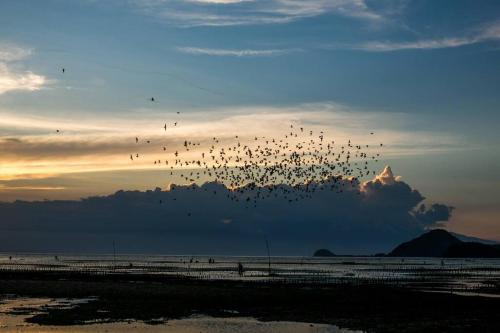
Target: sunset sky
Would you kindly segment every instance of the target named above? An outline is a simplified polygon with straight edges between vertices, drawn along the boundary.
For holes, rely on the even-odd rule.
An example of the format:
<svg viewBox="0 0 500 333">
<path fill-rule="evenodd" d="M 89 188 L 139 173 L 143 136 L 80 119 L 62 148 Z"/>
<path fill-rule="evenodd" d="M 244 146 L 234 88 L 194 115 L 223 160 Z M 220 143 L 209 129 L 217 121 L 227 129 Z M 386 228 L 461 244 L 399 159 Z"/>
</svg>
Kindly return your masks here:
<svg viewBox="0 0 500 333">
<path fill-rule="evenodd" d="M 257 136 L 283 135 L 292 124 L 324 133 L 334 141 L 373 145 L 384 143 L 376 169 L 381 171 L 386 164 L 428 200 L 456 207 L 447 228 L 467 235 L 500 240 L 500 5 L 499 1 L 369 0 L 74 0 L 2 0 L 0 6 L 0 201 L 70 199 L 109 194 L 119 190 L 146 190 L 183 182 L 180 178 L 153 164 L 155 158 L 169 159 L 185 139 L 208 144 L 214 136 L 231 144 L 237 135 L 246 142 Z M 129 155 L 140 151 L 141 159 L 131 161 Z M 135 142 L 135 137 L 141 138 L 140 148 Z M 142 144 L 147 138 L 155 145 Z"/>
</svg>

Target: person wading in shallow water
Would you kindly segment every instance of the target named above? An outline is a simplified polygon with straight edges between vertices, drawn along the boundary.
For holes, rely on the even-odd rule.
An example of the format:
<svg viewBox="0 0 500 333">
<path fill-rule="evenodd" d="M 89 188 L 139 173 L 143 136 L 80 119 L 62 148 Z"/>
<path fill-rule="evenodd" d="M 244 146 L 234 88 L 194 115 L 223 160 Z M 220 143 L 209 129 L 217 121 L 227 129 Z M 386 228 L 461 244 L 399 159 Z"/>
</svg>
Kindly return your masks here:
<svg viewBox="0 0 500 333">
<path fill-rule="evenodd" d="M 238 262 L 238 268 L 237 266 L 238 272 L 238 273 L 240 277 L 243 276 L 244 270 L 243 266 L 241 262 Z"/>
</svg>

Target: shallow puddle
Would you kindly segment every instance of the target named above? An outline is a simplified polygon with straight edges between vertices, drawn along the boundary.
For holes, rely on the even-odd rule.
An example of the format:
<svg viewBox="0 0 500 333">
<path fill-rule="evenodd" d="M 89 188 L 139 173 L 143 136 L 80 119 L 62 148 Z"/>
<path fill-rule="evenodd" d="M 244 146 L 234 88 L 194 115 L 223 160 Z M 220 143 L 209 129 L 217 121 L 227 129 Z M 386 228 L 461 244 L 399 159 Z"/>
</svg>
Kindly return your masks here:
<svg viewBox="0 0 500 333">
<path fill-rule="evenodd" d="M 8 298 L 0 301 L 0 333 L 27 332 L 35 332 L 39 333 L 52 332 L 83 333 L 98 333 L 102 332 L 113 333 L 123 332 L 154 333 L 250 333 L 317 333 L 321 332 L 336 333 L 346 333 L 361 332 L 343 329 L 330 325 L 290 322 L 261 322 L 252 318 L 217 318 L 205 316 L 193 316 L 185 319 L 173 320 L 157 325 L 151 325 L 135 321 L 129 321 L 110 323 L 96 323 L 85 325 L 63 326 L 42 326 L 25 322 L 25 319 L 35 314 L 44 312 L 49 307 L 70 307 L 80 303 L 89 301 L 91 299 L 80 299 L 76 300 L 62 299 L 27 298 Z"/>
</svg>

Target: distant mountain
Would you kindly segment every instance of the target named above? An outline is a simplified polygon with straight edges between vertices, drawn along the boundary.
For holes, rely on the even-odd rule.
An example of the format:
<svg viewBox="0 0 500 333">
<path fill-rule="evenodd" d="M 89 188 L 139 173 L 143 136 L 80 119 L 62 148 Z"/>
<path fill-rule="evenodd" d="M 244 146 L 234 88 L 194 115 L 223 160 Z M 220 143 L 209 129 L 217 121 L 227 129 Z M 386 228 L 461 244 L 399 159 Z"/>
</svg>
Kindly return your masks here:
<svg viewBox="0 0 500 333">
<path fill-rule="evenodd" d="M 452 244 L 459 244 L 463 242 L 443 229 L 435 229 L 407 242 L 401 244 L 388 254 L 389 256 L 402 257 L 443 257 Z"/>
<path fill-rule="evenodd" d="M 489 244 L 477 241 L 463 241 L 459 239 L 475 239 L 467 236 L 453 234 L 441 229 L 435 229 L 407 242 L 401 244 L 388 254 L 388 256 L 399 257 L 437 257 L 472 258 L 500 258 L 500 244 Z"/>
<path fill-rule="evenodd" d="M 316 251 L 315 251 L 313 255 L 315 257 L 334 257 L 335 255 L 334 253 L 327 249 L 320 249 Z"/>
</svg>

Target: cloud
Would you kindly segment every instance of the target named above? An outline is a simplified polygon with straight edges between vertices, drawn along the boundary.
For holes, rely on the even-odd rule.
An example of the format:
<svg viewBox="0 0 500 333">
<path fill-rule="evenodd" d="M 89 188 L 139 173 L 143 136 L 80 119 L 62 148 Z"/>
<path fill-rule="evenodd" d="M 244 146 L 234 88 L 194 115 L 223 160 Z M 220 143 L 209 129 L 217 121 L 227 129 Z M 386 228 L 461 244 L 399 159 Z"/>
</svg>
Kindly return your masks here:
<svg viewBox="0 0 500 333">
<path fill-rule="evenodd" d="M 451 214 L 454 208 L 454 207 L 449 206 L 441 204 L 432 204 L 428 210 L 425 205 L 426 204 L 421 204 L 419 208 L 415 211 L 414 215 L 418 220 L 427 225 L 433 225 L 437 223 L 435 222 L 442 221 L 447 221 L 451 218 Z"/>
<path fill-rule="evenodd" d="M 0 95 L 12 91 L 36 91 L 41 89 L 45 85 L 46 81 L 45 77 L 40 75 L 35 74 L 29 71 L 23 72 L 13 72 L 8 68 L 6 64 L 0 63 Z"/>
<path fill-rule="evenodd" d="M 379 41 L 367 42 L 351 48 L 365 51 L 380 52 L 386 52 L 406 50 L 427 50 L 434 49 L 451 48 L 474 44 L 487 40 L 488 39 L 468 38 L 443 38 L 445 39 L 423 40 L 411 42 L 389 42 Z"/>
<path fill-rule="evenodd" d="M 371 205 L 377 206 L 382 209 L 392 210 L 396 207 L 403 211 L 410 211 L 425 198 L 416 190 L 411 189 L 409 185 L 402 181 L 400 177 L 396 177 L 394 176 L 390 167 L 386 166 L 382 173 L 375 177 L 373 180 L 363 183 L 360 188 L 365 197 L 369 199 L 368 202 Z"/>
<path fill-rule="evenodd" d="M 15 45 L 3 43 L 0 43 L 0 62 L 4 62 L 17 61 L 25 58 L 31 55 L 32 51 L 31 49 L 23 48 Z"/>
<path fill-rule="evenodd" d="M 170 24 L 184 27 L 203 26 L 224 26 L 290 23 L 302 19 L 327 14 L 334 14 L 374 22 L 378 22 L 384 19 L 381 15 L 370 9 L 363 0 L 259 0 L 252 1 L 224 0 L 189 0 L 183 1 L 153 0 L 134 0 L 130 2 L 142 12 L 159 18 Z"/>
<path fill-rule="evenodd" d="M 244 2 L 255 1 L 253 0 L 187 0 L 187 1 L 203 3 L 212 4 L 232 4 Z"/>
<path fill-rule="evenodd" d="M 72 121 L 63 118 L 26 114 L 22 115 L 0 112 L 1 122 L 0 151 L 1 179 L 12 179 L 24 174 L 37 175 L 46 175 L 101 171 L 150 169 L 159 170 L 153 161 L 173 159 L 173 153 L 182 147 L 184 140 L 194 141 L 201 143 L 184 156 L 196 158 L 211 145 L 212 137 L 217 137 L 224 146 L 234 143 L 237 134 L 241 143 L 251 143 L 255 136 L 273 137 L 286 134 L 291 123 L 317 132 L 324 131 L 326 140 L 334 140 L 339 143 L 347 143 L 349 139 L 354 144 L 370 145 L 370 150 L 379 150 L 383 159 L 392 156 L 427 154 L 467 148 L 458 138 L 445 133 L 408 130 L 414 120 L 403 114 L 362 111 L 332 103 L 318 103 L 284 107 L 262 106 L 207 108 L 185 112 L 181 116 L 171 113 L 154 111 L 129 113 L 125 116 L 108 118 L 101 114 L 73 113 Z M 130 161 L 130 154 L 140 154 L 140 158 Z M 140 144 L 135 144 L 135 137 L 140 138 Z M 162 128 L 166 122 L 168 126 L 166 131 Z M 151 144 L 146 144 L 145 140 L 150 140 Z M 374 130 L 376 135 L 369 135 Z M 384 147 L 379 146 L 383 141 Z"/>
<path fill-rule="evenodd" d="M 500 23 L 494 22 L 475 29 L 466 36 L 458 37 L 450 37 L 431 39 L 427 39 L 412 41 L 403 41 L 399 42 L 387 41 L 372 41 L 350 46 L 346 46 L 346 48 L 354 49 L 373 52 L 389 52 L 407 50 L 429 50 L 436 49 L 453 48 L 481 43 L 491 41 L 496 41 L 500 40 Z"/>
<path fill-rule="evenodd" d="M 243 49 L 239 50 L 231 49 L 219 49 L 209 48 L 187 47 L 177 47 L 177 50 L 183 53 L 198 55 L 221 56 L 244 57 L 263 57 L 276 56 L 286 54 L 297 50 L 287 49 L 269 49 L 263 50 Z"/>
<path fill-rule="evenodd" d="M 400 177 L 395 177 L 393 173 L 391 168 L 387 165 L 382 172 L 378 175 L 375 178 L 372 183 L 366 183 L 364 186 L 368 187 L 368 185 L 375 182 L 376 183 L 380 183 L 383 185 L 392 185 L 396 183 L 396 182 L 400 180 Z"/>
<path fill-rule="evenodd" d="M 394 179 L 389 183 L 383 183 L 379 179 L 388 178 L 387 173 L 365 184 L 348 180 L 330 179 L 320 184 L 309 184 L 309 189 L 314 188 L 309 199 L 290 202 L 294 190 L 285 185 L 277 187 L 273 196 L 264 187 L 242 194 L 232 192 L 220 183 L 211 182 L 198 186 L 173 185 L 166 192 L 159 189 L 152 191 L 119 191 L 109 196 L 91 197 L 77 201 L 53 201 L 0 203 L 0 212 L 3 221 L 0 225 L 0 251 L 83 251 L 74 244 L 85 244 L 95 251 L 106 251 L 112 239 L 116 239 L 122 252 L 156 252 L 176 254 L 198 253 L 211 254 L 262 254 L 265 235 L 269 238 L 274 255 L 308 255 L 318 248 L 325 247 L 341 253 L 368 253 L 388 250 L 398 243 L 419 234 L 439 221 L 448 220 L 449 216 L 441 212 L 448 206 L 435 204 L 430 210 L 419 208 L 418 213 L 413 212 L 423 198 L 419 192 L 403 182 Z M 245 197 L 258 191 L 263 195 L 255 207 L 248 207 Z M 330 190 L 333 182 L 345 190 L 341 193 Z M 240 196 L 242 200 L 235 202 L 233 195 Z"/>
<path fill-rule="evenodd" d="M 10 64 L 13 62 L 19 61 L 31 55 L 32 50 L 9 44 L 4 44 L 0 43 L 0 95 L 12 91 L 36 91 L 41 89 L 47 82 L 46 78 L 44 76 L 36 74 L 30 71 L 17 71 L 10 68 Z"/>
<path fill-rule="evenodd" d="M 23 190 L 44 191 L 64 190 L 65 188 L 66 187 L 58 186 L 6 186 L 2 184 L 0 184 L 0 191 L 6 191 L 4 190 L 10 191 Z"/>
<path fill-rule="evenodd" d="M 292 0 L 279 0 L 273 9 L 270 10 L 271 13 L 279 13 L 297 18 L 317 16 L 322 14 L 331 13 L 343 16 L 351 17 L 373 21 L 378 21 L 383 20 L 382 16 L 369 8 L 364 0 L 314 0 L 310 1 Z"/>
<path fill-rule="evenodd" d="M 245 1 L 237 0 L 134 0 L 130 2 L 143 13 L 156 17 L 169 24 L 184 27 L 209 26 L 226 26 L 276 24 L 285 24 L 308 18 L 324 15 L 334 15 L 352 18 L 372 24 L 386 23 L 406 32 L 410 31 L 416 32 L 404 23 L 404 18 L 401 14 L 406 7 L 407 2 L 385 2 L 370 7 L 369 2 L 362 0 L 252 0 Z M 346 43 L 334 43 L 322 46 L 319 48 L 334 49 L 348 49 L 372 52 L 391 52 L 407 50 L 428 50 L 461 47 L 500 39 L 500 24 L 497 20 L 471 29 L 459 36 L 434 36 L 412 40 L 374 40 L 362 42 Z M 186 48 L 185 52 L 189 53 L 219 55 L 237 55 L 240 50 L 224 50 L 196 48 Z"/>
</svg>

